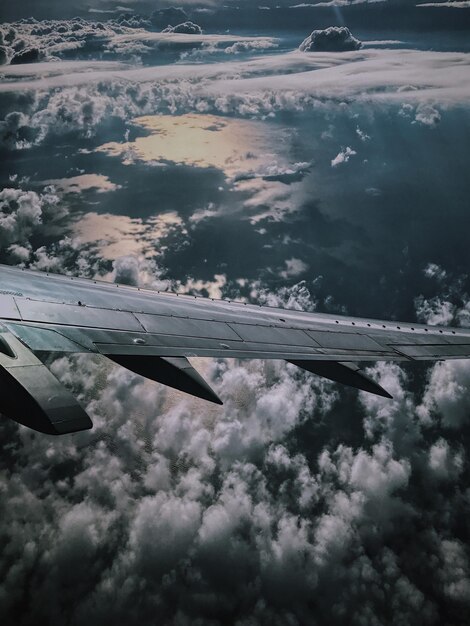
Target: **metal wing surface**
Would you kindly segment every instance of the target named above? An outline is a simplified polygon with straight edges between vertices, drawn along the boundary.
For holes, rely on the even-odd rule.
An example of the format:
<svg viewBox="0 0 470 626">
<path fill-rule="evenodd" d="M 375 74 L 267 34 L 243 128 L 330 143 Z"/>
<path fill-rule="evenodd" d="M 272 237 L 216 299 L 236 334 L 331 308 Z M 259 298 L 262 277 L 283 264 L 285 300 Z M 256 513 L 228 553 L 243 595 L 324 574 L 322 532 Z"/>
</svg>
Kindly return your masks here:
<svg viewBox="0 0 470 626">
<path fill-rule="evenodd" d="M 74 352 L 99 353 L 144 376 L 215 402 L 221 401 L 188 362 L 187 357 L 227 357 L 245 359 L 283 359 L 314 373 L 348 385 L 386 396 L 387 392 L 365 376 L 357 364 L 363 361 L 404 361 L 470 358 L 470 329 L 439 328 L 420 325 L 327 315 L 165 293 L 108 283 L 0 266 L 0 367 L 3 371 L 2 386 L 12 390 L 12 379 L 34 399 L 34 389 L 30 389 L 20 379 L 28 367 L 45 368 L 41 363 L 21 366 L 22 360 L 35 359 L 44 352 Z M 24 411 L 18 403 L 21 420 L 9 406 L 7 414 L 24 423 Z M 63 433 L 73 430 L 73 423 L 63 425 Z M 76 430 L 80 430 L 85 422 L 79 419 Z"/>
</svg>

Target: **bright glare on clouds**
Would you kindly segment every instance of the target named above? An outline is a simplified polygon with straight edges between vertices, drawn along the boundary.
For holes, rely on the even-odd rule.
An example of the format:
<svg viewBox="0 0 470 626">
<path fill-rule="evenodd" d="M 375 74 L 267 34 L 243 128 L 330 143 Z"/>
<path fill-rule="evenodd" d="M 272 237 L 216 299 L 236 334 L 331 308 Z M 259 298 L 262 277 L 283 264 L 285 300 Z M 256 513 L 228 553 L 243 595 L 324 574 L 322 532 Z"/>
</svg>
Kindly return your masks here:
<svg viewBox="0 0 470 626">
<path fill-rule="evenodd" d="M 62 192 L 78 194 L 85 190 L 96 189 L 99 193 L 103 193 L 118 190 L 120 186 L 112 182 L 105 176 L 94 174 L 83 174 L 77 176 L 61 179 L 52 179 L 44 182 L 47 184 L 52 186 Z"/>
<path fill-rule="evenodd" d="M 139 137 L 133 142 L 119 143 L 115 142 L 102 145 L 97 150 L 112 156 L 123 155 L 127 163 L 132 163 L 135 159 L 153 163 L 162 164 L 166 162 L 204 168 L 218 168 L 228 176 L 234 177 L 240 172 L 247 176 L 264 168 L 267 174 L 273 160 L 277 159 L 275 152 L 276 136 L 280 137 L 280 132 L 271 132 L 260 122 L 252 121 L 232 120 L 218 116 L 188 114 L 180 116 L 171 116 L 167 115 L 137 118 L 133 122 L 148 132 L 147 136 Z"/>
</svg>

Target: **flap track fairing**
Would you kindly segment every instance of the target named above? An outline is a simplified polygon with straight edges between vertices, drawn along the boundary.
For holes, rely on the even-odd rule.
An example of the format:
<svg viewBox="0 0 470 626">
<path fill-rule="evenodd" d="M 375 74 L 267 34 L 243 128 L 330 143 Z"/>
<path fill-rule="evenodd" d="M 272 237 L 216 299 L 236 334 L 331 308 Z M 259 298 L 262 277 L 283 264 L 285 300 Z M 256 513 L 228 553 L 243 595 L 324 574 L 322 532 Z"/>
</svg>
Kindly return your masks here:
<svg viewBox="0 0 470 626">
<path fill-rule="evenodd" d="M 380 396 L 390 399 L 392 399 L 391 395 L 377 383 L 364 374 L 356 364 L 347 362 L 322 361 L 304 360 L 289 360 L 288 362 L 300 368 L 332 381 Z"/>
<path fill-rule="evenodd" d="M 144 377 L 170 387 L 222 406 L 222 402 L 208 384 L 202 377 L 192 366 L 186 357 L 165 357 L 126 355 L 106 355 L 112 360 L 124 367 Z"/>
</svg>

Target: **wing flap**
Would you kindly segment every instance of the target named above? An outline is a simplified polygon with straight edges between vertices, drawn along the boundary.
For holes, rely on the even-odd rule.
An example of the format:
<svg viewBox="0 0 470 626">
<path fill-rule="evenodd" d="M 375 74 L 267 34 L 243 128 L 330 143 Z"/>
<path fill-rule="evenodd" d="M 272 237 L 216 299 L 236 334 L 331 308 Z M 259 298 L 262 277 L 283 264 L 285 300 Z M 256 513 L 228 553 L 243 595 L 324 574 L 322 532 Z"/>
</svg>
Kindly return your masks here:
<svg viewBox="0 0 470 626">
<path fill-rule="evenodd" d="M 466 358 L 470 357 L 470 344 L 451 344 L 450 343 L 435 345 L 431 344 L 409 345 L 394 344 L 394 348 L 414 360 L 430 360 Z"/>
<path fill-rule="evenodd" d="M 367 351 L 372 352 L 376 351 L 385 352 L 393 352 L 392 348 L 382 344 L 365 334 L 359 333 L 334 332 L 330 331 L 321 332 L 313 331 L 307 331 L 310 336 L 322 347 L 332 349 Z"/>
</svg>

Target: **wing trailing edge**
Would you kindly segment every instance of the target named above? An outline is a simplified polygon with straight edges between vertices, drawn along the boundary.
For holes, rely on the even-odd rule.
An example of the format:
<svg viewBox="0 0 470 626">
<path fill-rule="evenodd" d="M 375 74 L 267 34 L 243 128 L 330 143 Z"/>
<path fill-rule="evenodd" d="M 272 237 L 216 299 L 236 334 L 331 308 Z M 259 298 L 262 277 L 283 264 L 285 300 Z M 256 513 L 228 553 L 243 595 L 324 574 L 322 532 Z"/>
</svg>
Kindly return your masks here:
<svg viewBox="0 0 470 626">
<path fill-rule="evenodd" d="M 357 365 L 352 363 L 345 363 L 330 361 L 289 360 L 288 362 L 300 368 L 332 381 L 380 396 L 385 398 L 392 399 L 391 395 L 377 383 L 363 373 Z"/>
</svg>

